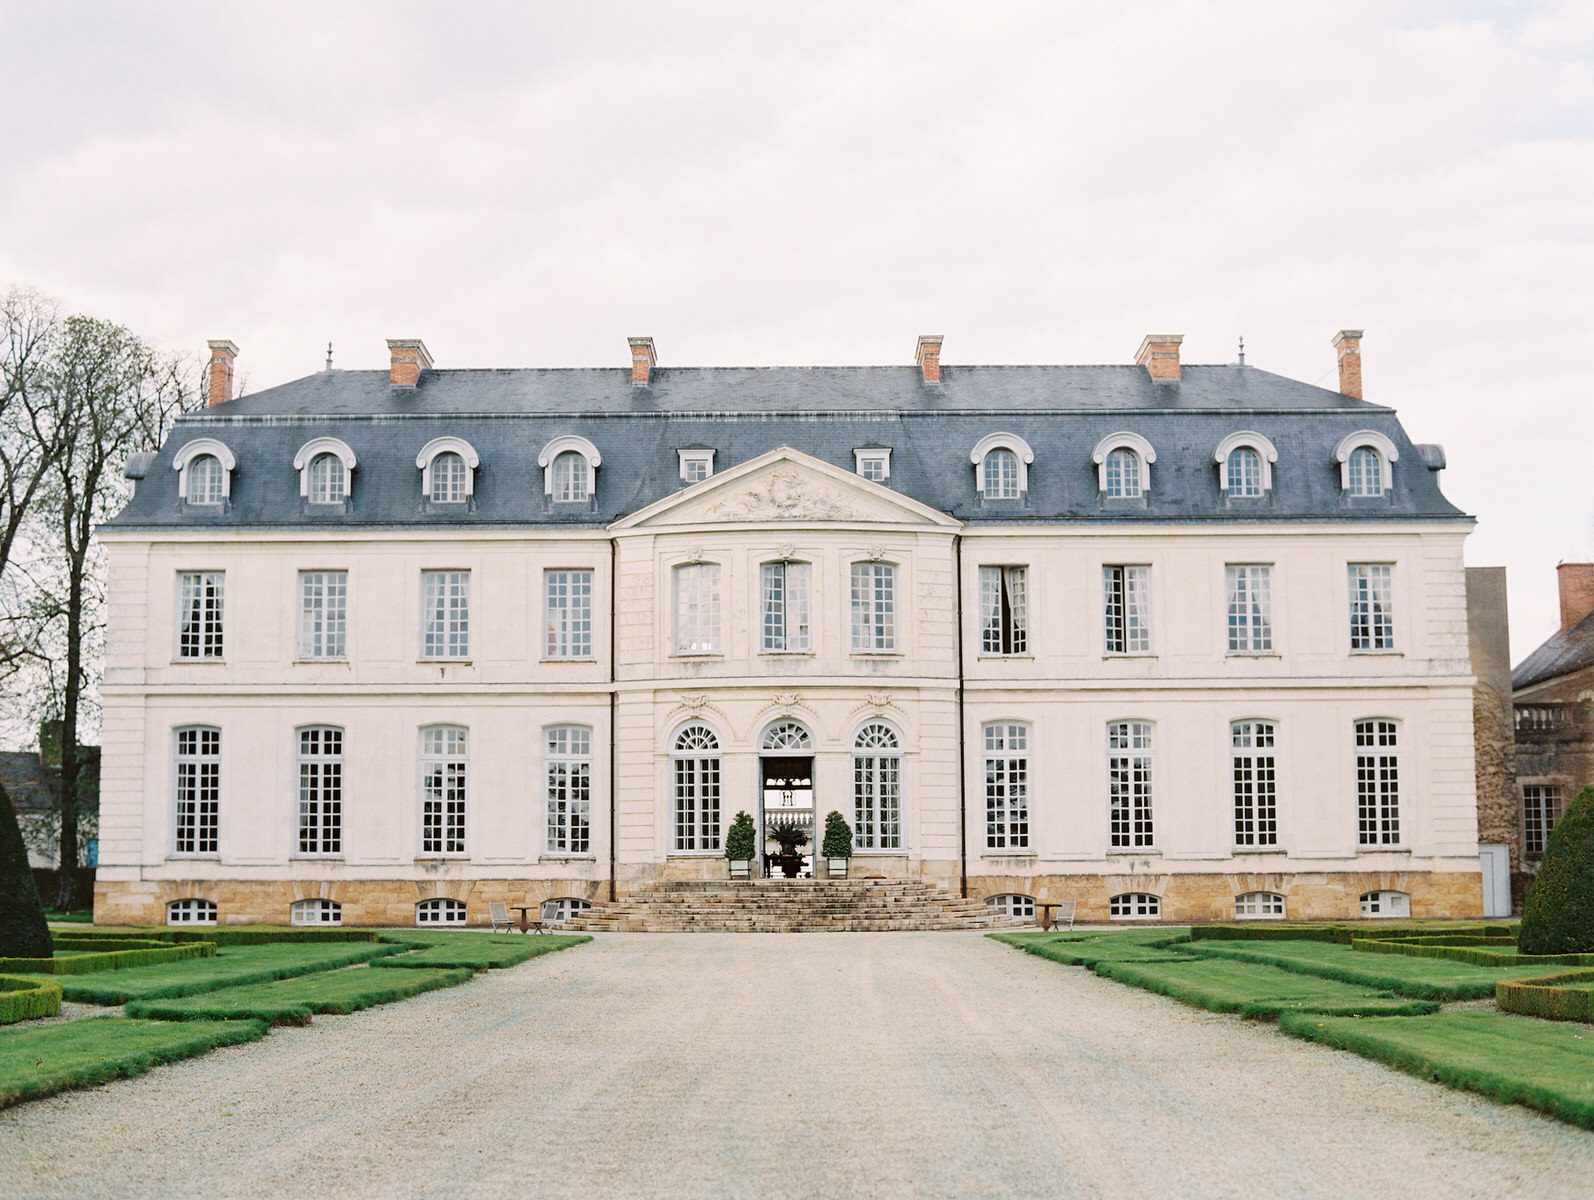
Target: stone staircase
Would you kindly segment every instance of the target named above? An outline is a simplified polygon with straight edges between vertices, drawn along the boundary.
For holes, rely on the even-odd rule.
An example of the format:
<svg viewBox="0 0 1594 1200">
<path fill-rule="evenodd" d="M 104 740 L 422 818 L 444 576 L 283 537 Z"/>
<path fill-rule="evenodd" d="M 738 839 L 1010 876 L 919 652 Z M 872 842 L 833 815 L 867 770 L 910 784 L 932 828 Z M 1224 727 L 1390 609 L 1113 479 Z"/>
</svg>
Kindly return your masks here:
<svg viewBox="0 0 1594 1200">
<path fill-rule="evenodd" d="M 992 930 L 1034 928 L 1033 921 L 1012 918 L 975 900 L 965 900 L 922 881 L 895 879 L 800 880 L 764 879 L 744 882 L 663 881 L 650 883 L 614 904 L 599 904 L 560 925 L 561 931 L 604 932 L 837 932 L 943 930 Z"/>
</svg>

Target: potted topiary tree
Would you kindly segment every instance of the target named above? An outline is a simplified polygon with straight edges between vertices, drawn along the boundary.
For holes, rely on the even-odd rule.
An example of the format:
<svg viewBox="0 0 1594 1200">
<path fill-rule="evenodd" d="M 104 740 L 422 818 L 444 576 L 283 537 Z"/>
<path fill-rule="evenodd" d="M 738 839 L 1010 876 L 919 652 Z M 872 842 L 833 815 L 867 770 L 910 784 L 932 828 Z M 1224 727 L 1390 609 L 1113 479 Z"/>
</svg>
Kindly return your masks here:
<svg viewBox="0 0 1594 1200">
<path fill-rule="evenodd" d="M 737 813 L 728 832 L 725 843 L 725 855 L 728 861 L 731 880 L 745 880 L 750 878 L 751 864 L 756 852 L 756 831 L 752 817 L 745 810 Z"/>
<path fill-rule="evenodd" d="M 1549 836 L 1539 870 L 1528 890 L 1518 937 L 1518 952 L 1526 954 L 1561 954 L 1594 952 L 1594 787 L 1586 787 L 1577 794 Z"/>
<path fill-rule="evenodd" d="M 849 861 L 853 850 L 851 829 L 841 814 L 833 810 L 826 817 L 821 853 L 827 860 L 827 875 L 832 878 L 846 878 Z"/>
<path fill-rule="evenodd" d="M 802 857 L 798 852 L 799 848 L 809 842 L 809 835 L 801 825 L 791 819 L 770 821 L 766 831 L 767 837 L 779 844 L 781 852 L 776 860 L 785 878 L 797 878 L 802 866 Z"/>
</svg>

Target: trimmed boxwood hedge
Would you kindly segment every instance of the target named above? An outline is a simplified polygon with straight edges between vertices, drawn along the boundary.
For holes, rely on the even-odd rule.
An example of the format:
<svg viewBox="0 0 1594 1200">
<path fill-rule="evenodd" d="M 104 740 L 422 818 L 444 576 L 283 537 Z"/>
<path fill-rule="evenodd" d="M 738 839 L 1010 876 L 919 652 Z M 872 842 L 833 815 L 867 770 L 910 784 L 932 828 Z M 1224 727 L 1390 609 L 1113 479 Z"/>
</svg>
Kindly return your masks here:
<svg viewBox="0 0 1594 1200">
<path fill-rule="evenodd" d="M 58 955 L 64 952 L 74 953 L 129 950 L 138 949 L 160 949 L 172 947 L 173 942 L 150 938 L 138 939 L 71 934 L 57 934 L 54 938 L 55 951 Z"/>
<path fill-rule="evenodd" d="M 1496 1002 L 1500 1008 L 1510 1012 L 1556 1020 L 1594 1021 L 1594 971 L 1578 971 L 1536 978 L 1502 981 L 1496 985 Z"/>
<path fill-rule="evenodd" d="M 191 943 L 184 945 L 164 945 L 158 948 L 118 950 L 76 954 L 48 959 L 0 959 L 0 970 L 61 976 L 82 975 L 169 963 L 214 956 L 217 948 L 213 943 Z"/>
<path fill-rule="evenodd" d="M 1525 955 L 1515 952 L 1515 943 L 1507 939 L 1498 939 L 1501 949 L 1489 945 L 1467 944 L 1448 945 L 1356 938 L 1351 944 L 1354 950 L 1386 954 L 1445 959 L 1486 967 L 1543 966 L 1594 964 L 1594 955 Z"/>
<path fill-rule="evenodd" d="M 1191 940 L 1210 939 L 1234 941 L 1253 940 L 1319 941 L 1349 945 L 1355 939 L 1379 940 L 1406 939 L 1434 935 L 1433 926 L 1337 924 L 1310 925 L 1238 923 L 1221 925 L 1195 925 L 1190 930 Z M 1512 938 L 1515 932 L 1514 927 L 1501 925 L 1451 927 L 1436 936 L 1472 938 Z"/>
<path fill-rule="evenodd" d="M 93 936 L 109 938 L 139 938 L 179 944 L 202 941 L 224 946 L 279 942 L 317 943 L 324 942 L 369 942 L 377 940 L 379 930 L 351 928 L 302 928 L 251 925 L 247 926 L 201 926 L 185 928 L 160 926 L 125 927 L 125 933 L 116 929 L 95 927 Z"/>
<path fill-rule="evenodd" d="M 59 1014 L 62 998 L 62 986 L 52 980 L 0 975 L 0 1025 Z"/>
</svg>

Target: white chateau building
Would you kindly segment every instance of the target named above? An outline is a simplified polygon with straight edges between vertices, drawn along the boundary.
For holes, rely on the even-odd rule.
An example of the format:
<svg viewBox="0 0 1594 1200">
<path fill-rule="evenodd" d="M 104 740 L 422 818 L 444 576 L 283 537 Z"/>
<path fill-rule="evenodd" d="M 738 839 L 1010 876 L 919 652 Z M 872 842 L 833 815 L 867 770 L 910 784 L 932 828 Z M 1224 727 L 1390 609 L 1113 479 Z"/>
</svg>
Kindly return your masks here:
<svg viewBox="0 0 1594 1200">
<path fill-rule="evenodd" d="M 1148 336 L 1132 366 L 941 366 L 939 337 L 920 338 L 914 367 L 675 369 L 657 367 L 651 338 L 631 338 L 632 370 L 441 370 L 418 340 L 391 341 L 391 372 L 329 371 L 233 400 L 233 344 L 211 342 L 211 407 L 181 420 L 164 448 L 129 462 L 136 496 L 105 529 L 111 584 L 96 920 L 485 924 L 488 903 L 603 902 L 652 880 L 726 878 L 723 836 L 739 810 L 761 821 L 840 810 L 855 830 L 852 874 L 921 878 L 1025 914 L 1034 901 L 1078 900 L 1081 920 L 1479 915 L 1481 896 L 1463 542 L 1473 523 L 1440 494 L 1441 449 L 1411 443 L 1392 410 L 1362 400 L 1358 330 L 1341 332 L 1338 392 L 1241 365 L 1181 366 L 1179 336 Z"/>
</svg>

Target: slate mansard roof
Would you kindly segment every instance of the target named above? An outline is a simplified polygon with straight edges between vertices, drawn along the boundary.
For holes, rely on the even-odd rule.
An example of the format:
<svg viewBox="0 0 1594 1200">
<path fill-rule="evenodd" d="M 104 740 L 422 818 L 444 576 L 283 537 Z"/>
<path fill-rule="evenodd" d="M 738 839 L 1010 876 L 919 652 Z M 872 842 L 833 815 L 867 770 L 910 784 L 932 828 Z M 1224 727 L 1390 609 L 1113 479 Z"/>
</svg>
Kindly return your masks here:
<svg viewBox="0 0 1594 1200">
<path fill-rule="evenodd" d="M 1156 383 L 1142 366 L 944 366 L 941 385 L 925 385 L 917 367 L 737 368 L 657 368 L 646 387 L 633 387 L 629 369 L 427 369 L 415 388 L 393 388 L 384 371 L 326 371 L 181 418 L 111 528 L 601 527 L 681 489 L 678 448 L 713 447 L 716 474 L 784 445 L 851 472 L 857 447 L 891 448 L 890 488 L 970 524 L 1469 520 L 1438 489 L 1438 447 L 1415 447 L 1391 409 L 1250 367 L 1186 365 L 1179 383 Z M 320 435 L 345 441 L 358 457 L 350 502 L 334 515 L 306 511 L 292 459 L 302 445 Z M 181 504 L 172 456 L 201 436 L 219 439 L 237 455 L 229 505 L 220 514 Z M 463 438 L 481 457 L 471 505 L 449 511 L 423 503 L 416 454 L 442 435 Z M 1148 495 L 1141 501 L 1103 500 L 1091 455 L 1101 439 L 1120 430 L 1139 434 L 1156 450 Z M 1212 452 L 1225 437 L 1241 430 L 1264 434 L 1278 450 L 1271 492 L 1259 499 L 1230 499 L 1222 492 Z M 1344 435 L 1366 429 L 1386 435 L 1399 451 L 1390 494 L 1353 500 L 1343 493 L 1333 451 Z M 1021 436 L 1035 452 L 1024 501 L 982 501 L 969 452 L 982 437 L 998 432 Z M 592 441 L 602 458 L 590 504 L 554 504 L 546 497 L 537 455 L 555 437 L 574 434 Z"/>
</svg>

